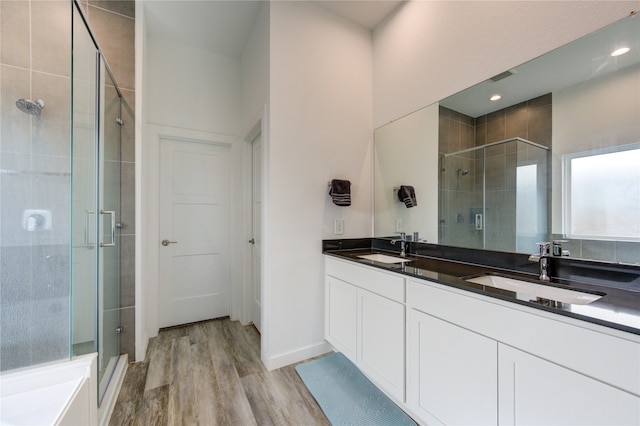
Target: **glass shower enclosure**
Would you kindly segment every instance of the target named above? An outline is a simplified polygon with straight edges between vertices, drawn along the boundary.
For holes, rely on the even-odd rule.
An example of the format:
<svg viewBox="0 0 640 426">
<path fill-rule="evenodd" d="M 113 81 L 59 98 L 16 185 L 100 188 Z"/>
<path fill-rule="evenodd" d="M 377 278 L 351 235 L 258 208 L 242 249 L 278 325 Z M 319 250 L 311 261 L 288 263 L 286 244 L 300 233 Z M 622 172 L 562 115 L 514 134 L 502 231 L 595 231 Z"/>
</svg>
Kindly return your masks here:
<svg viewBox="0 0 640 426">
<path fill-rule="evenodd" d="M 0 13 L 3 18 L 0 65 L 0 372 L 4 373 L 58 361 L 68 361 L 74 356 L 98 352 L 99 397 L 102 401 L 120 354 L 120 244 L 119 231 L 120 211 L 121 95 L 93 37 L 79 3 L 70 1 L 0 1 Z M 48 27 L 29 24 L 47 18 Z"/>
<path fill-rule="evenodd" d="M 548 240 L 548 194 L 549 148 L 521 138 L 517 137 L 442 155 L 440 173 L 439 244 L 512 252 L 530 252 L 536 248 L 536 242 Z"/>
<path fill-rule="evenodd" d="M 120 209 L 120 158 L 121 96 L 110 71 L 87 27 L 84 18 L 75 6 L 73 14 L 72 119 L 72 165 L 71 170 L 72 266 L 71 270 L 72 294 L 72 354 L 75 356 L 98 351 L 98 361 L 99 399 L 103 398 L 120 355 L 120 298 L 119 289 L 120 269 L 119 231 Z"/>
</svg>

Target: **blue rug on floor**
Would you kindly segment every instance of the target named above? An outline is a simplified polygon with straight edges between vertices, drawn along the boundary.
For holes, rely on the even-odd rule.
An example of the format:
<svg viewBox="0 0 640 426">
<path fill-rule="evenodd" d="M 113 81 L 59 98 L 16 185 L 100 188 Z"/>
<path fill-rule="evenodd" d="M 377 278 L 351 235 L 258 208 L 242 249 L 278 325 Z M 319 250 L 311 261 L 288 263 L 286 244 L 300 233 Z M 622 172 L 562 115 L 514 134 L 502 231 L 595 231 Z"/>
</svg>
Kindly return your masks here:
<svg viewBox="0 0 640 426">
<path fill-rule="evenodd" d="M 341 353 L 335 353 L 322 358 L 301 364 L 295 367 L 298 374 L 320 406 L 332 425 L 417 425 L 380 390 L 359 371 L 356 366 Z"/>
</svg>

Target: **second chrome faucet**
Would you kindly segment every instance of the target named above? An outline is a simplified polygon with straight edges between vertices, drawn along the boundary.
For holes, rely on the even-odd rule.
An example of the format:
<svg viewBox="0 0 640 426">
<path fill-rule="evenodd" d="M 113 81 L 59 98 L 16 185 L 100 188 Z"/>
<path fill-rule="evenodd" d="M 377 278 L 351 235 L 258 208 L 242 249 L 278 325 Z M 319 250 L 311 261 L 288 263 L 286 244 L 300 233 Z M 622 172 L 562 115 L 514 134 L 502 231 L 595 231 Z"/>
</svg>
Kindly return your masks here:
<svg viewBox="0 0 640 426">
<path fill-rule="evenodd" d="M 539 280 L 544 281 L 550 281 L 551 279 L 548 273 L 549 269 L 549 258 L 550 242 L 544 242 L 538 243 L 539 249 L 539 254 L 533 254 L 529 256 L 529 261 L 535 262 L 539 262 Z"/>
<path fill-rule="evenodd" d="M 391 240 L 391 244 L 395 245 L 396 242 L 400 242 L 400 256 L 405 258 L 406 254 L 406 245 L 407 241 L 406 237 L 406 233 L 402 232 L 400 232 L 400 239 L 393 239 Z"/>
</svg>

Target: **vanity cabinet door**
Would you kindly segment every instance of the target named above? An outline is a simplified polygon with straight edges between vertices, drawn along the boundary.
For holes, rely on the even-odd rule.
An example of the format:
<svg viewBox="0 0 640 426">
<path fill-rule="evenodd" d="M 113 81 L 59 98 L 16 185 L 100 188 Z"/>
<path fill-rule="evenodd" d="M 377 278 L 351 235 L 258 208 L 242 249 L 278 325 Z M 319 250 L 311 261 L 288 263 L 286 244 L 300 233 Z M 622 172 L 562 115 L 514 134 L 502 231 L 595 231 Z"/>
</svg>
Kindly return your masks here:
<svg viewBox="0 0 640 426">
<path fill-rule="evenodd" d="M 506 345 L 499 344 L 499 420 L 501 425 L 529 425 L 534 424 L 543 425 L 640 425 L 640 398 L 587 376 Z"/>
<path fill-rule="evenodd" d="M 356 364 L 357 324 L 357 314 L 356 310 L 357 298 L 357 289 L 355 286 L 330 276 L 326 276 L 325 331 L 326 338 L 336 349 L 344 354 L 347 358 Z"/>
<path fill-rule="evenodd" d="M 497 342 L 493 340 L 448 322 L 416 310 L 410 308 L 409 312 L 407 336 L 408 343 L 407 402 L 411 410 L 427 424 L 468 425 L 497 425 L 498 408 L 497 403 Z"/>
<path fill-rule="evenodd" d="M 400 402 L 404 402 L 405 386 L 405 339 L 404 335 L 405 323 L 405 308 L 402 304 L 362 289 L 358 289 L 358 303 L 357 307 L 358 317 L 358 341 L 357 366 L 391 396 Z"/>
</svg>

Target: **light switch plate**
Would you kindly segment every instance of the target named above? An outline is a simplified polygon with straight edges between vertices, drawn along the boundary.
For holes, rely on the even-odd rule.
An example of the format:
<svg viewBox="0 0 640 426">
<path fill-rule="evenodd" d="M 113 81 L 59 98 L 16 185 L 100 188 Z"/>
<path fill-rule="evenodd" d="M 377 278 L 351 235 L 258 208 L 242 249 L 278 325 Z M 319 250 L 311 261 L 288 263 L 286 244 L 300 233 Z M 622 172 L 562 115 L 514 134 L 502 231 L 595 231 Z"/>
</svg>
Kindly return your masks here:
<svg viewBox="0 0 640 426">
<path fill-rule="evenodd" d="M 334 226 L 334 234 L 337 235 L 343 235 L 344 233 L 344 219 L 335 219 Z"/>
<path fill-rule="evenodd" d="M 402 219 L 396 219 L 395 228 L 395 232 L 403 232 L 403 223 Z"/>
</svg>

